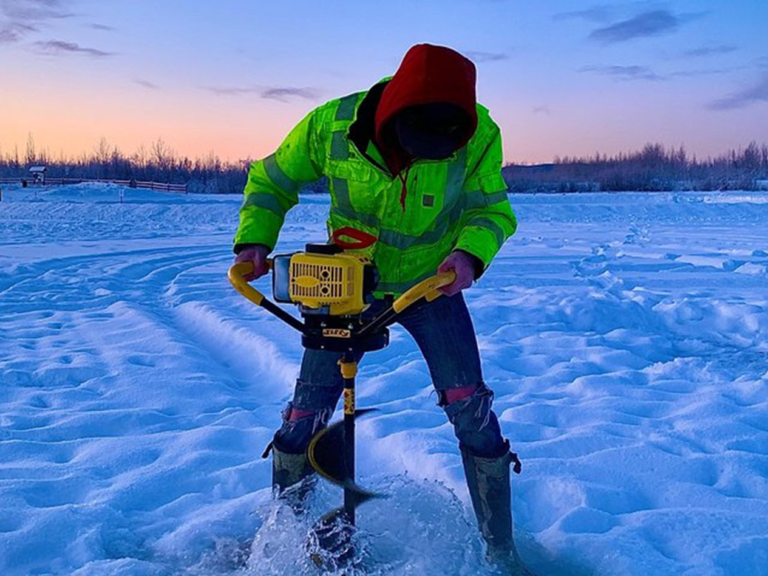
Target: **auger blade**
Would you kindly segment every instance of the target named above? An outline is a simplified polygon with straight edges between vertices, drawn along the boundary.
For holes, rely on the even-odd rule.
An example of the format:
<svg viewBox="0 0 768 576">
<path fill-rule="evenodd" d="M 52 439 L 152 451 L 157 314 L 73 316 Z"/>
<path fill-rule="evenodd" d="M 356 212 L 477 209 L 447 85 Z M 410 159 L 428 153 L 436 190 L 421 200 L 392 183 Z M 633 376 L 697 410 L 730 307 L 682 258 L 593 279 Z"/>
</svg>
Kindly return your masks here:
<svg viewBox="0 0 768 576">
<path fill-rule="evenodd" d="M 331 482 L 354 494 L 356 498 L 356 504 L 360 504 L 378 495 L 357 485 L 351 477 L 346 464 L 344 444 L 345 440 L 343 421 L 340 421 L 318 432 L 310 442 L 307 453 L 310 464 L 319 474 Z M 362 409 L 355 412 L 355 419 L 376 410 L 374 409 Z"/>
</svg>

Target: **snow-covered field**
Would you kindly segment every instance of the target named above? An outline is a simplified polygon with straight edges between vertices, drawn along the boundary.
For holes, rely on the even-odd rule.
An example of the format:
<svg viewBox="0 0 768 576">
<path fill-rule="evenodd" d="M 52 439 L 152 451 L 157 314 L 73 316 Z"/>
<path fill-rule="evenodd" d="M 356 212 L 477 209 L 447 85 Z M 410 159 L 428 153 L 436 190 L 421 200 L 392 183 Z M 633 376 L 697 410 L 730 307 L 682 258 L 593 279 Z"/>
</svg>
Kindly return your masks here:
<svg viewBox="0 0 768 576">
<path fill-rule="evenodd" d="M 306 526 L 269 498 L 270 463 L 260 457 L 290 396 L 302 351 L 296 334 L 237 295 L 225 279 L 240 197 L 175 196 L 127 189 L 123 205 L 114 186 L 76 186 L 38 191 L 5 188 L 0 206 L 0 574 L 151 575 L 192 574 L 313 574 L 300 549 Z M 479 284 L 466 293 L 481 344 L 486 380 L 494 389 L 502 427 L 525 464 L 514 484 L 514 508 L 521 553 L 540 576 L 605 575 L 768 576 L 768 195 L 747 193 L 513 196 L 521 226 Z M 391 494 L 359 509 L 360 536 L 380 574 L 435 575 L 489 574 L 468 505 L 456 442 L 432 392 L 426 368 L 408 335 L 395 328 L 391 347 L 366 357 L 359 379 L 359 404 L 381 410 L 359 424 L 359 473 L 362 484 Z M 290 214 L 279 249 L 289 252 L 323 236 L 327 198 L 312 195 Z M 336 505 L 341 495 L 324 485 L 314 504 L 318 513 Z"/>
</svg>

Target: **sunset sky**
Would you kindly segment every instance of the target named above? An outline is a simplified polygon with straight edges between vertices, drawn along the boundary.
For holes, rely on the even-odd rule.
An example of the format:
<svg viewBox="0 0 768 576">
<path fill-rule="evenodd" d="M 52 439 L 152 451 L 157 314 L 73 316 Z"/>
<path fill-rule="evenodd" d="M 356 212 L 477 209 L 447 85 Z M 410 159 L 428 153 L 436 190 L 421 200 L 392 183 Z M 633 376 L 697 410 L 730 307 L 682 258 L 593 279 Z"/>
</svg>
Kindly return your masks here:
<svg viewBox="0 0 768 576">
<path fill-rule="evenodd" d="M 503 130 L 506 162 L 547 162 L 558 156 L 634 150 L 651 141 L 686 148 L 704 157 L 755 141 L 768 143 L 768 0 L 695 0 L 617 2 L 481 0 L 302 0 L 298 1 L 220 0 L 0 0 L 0 153 L 25 149 L 30 132 L 39 148 L 68 155 L 92 152 L 102 137 L 128 154 L 161 138 L 178 153 L 197 157 L 211 152 L 230 160 L 267 156 L 302 116 L 326 100 L 366 88 L 395 70 L 408 47 L 421 41 L 451 46 L 477 62 L 479 96 Z"/>
</svg>

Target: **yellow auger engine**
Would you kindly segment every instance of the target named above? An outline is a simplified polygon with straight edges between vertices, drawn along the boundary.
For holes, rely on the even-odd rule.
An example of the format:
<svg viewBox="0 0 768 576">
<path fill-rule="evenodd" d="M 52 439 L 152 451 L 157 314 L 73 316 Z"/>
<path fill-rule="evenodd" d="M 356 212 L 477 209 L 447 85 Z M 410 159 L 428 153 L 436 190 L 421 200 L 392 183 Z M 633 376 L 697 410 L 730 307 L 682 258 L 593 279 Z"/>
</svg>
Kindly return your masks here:
<svg viewBox="0 0 768 576">
<path fill-rule="evenodd" d="M 277 302 L 297 304 L 303 315 L 350 316 L 362 313 L 373 301 L 373 292 L 378 281 L 378 274 L 370 259 L 365 256 L 351 252 L 344 252 L 337 244 L 308 244 L 305 252 L 276 256 L 273 260 L 273 294 Z"/>
<path fill-rule="evenodd" d="M 363 314 L 374 300 L 374 291 L 378 283 L 378 273 L 372 262 L 362 251 L 345 251 L 345 247 L 359 248 L 362 244 L 353 244 L 342 241 L 336 236 L 332 244 L 307 244 L 304 252 L 275 256 L 271 264 L 273 275 L 273 295 L 277 302 L 297 305 L 304 321 L 301 325 L 302 343 L 306 348 L 339 351 L 371 351 L 383 348 L 388 344 L 389 333 L 383 323 L 377 323 L 374 328 L 367 326 Z"/>
</svg>

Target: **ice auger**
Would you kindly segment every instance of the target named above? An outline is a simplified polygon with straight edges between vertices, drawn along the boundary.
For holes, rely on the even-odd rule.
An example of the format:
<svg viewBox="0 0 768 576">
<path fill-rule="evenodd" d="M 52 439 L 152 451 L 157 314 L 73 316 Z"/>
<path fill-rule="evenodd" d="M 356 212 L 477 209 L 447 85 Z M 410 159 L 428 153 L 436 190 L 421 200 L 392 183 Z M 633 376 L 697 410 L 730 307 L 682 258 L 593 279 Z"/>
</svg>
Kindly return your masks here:
<svg viewBox="0 0 768 576">
<path fill-rule="evenodd" d="M 308 244 L 304 252 L 275 256 L 270 262 L 274 301 L 298 305 L 301 321 L 267 298 L 242 278 L 254 270 L 251 263 L 237 263 L 229 269 L 228 277 L 235 289 L 248 300 L 261 307 L 301 333 L 303 347 L 341 353 L 339 364 L 344 384 L 344 419 L 316 433 L 307 450 L 309 463 L 323 477 L 344 489 L 343 506 L 325 515 L 318 525 L 327 532 L 340 523 L 353 528 L 357 506 L 378 495 L 359 486 L 355 479 L 355 419 L 373 409 L 355 409 L 355 382 L 358 360 L 363 353 L 383 349 L 389 344 L 389 327 L 406 308 L 423 299 L 431 301 L 442 295 L 438 289 L 453 282 L 456 275 L 452 272 L 437 274 L 417 284 L 392 302 L 387 308 L 371 317 L 364 313 L 373 301 L 378 278 L 377 271 L 363 251 L 376 239 L 351 228 L 343 228 L 334 234 L 333 244 Z M 343 239 L 352 238 L 355 243 Z"/>
</svg>

